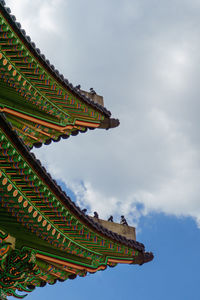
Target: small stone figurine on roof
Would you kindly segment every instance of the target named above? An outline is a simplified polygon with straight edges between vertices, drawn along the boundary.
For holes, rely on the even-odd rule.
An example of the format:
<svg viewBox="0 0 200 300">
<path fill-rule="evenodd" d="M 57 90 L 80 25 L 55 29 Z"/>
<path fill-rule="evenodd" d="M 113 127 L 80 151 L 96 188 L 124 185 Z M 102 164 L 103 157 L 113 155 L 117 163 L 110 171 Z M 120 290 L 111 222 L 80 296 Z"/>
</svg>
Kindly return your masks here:
<svg viewBox="0 0 200 300">
<path fill-rule="evenodd" d="M 120 224 L 128 226 L 128 224 L 124 216 L 122 214 Z"/>
<path fill-rule="evenodd" d="M 113 222 L 113 216 L 111 215 L 108 219 L 109 222 Z"/>
<path fill-rule="evenodd" d="M 90 88 L 90 92 L 92 95 L 96 95 L 96 91 L 92 88 Z"/>
<path fill-rule="evenodd" d="M 94 214 L 94 218 L 97 218 L 98 220 L 99 216 L 98 214 L 95 210 Z"/>
</svg>

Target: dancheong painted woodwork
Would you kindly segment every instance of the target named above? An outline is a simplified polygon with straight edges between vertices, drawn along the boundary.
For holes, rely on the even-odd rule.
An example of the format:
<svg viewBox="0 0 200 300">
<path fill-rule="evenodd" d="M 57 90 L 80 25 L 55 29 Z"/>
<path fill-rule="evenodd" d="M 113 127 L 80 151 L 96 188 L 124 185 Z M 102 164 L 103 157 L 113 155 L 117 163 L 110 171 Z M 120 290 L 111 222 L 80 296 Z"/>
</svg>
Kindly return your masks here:
<svg viewBox="0 0 200 300">
<path fill-rule="evenodd" d="M 111 114 L 103 105 L 102 98 L 92 93 L 88 93 L 76 88 L 55 69 L 26 34 L 9 10 L 5 5 L 4 1 L 0 1 L 0 299 L 6 299 L 8 295 L 20 298 L 25 297 L 17 291 L 32 292 L 36 287 L 40 287 L 80 276 L 84 277 L 88 272 L 93 273 L 99 270 L 105 270 L 107 266 L 114 267 L 119 263 L 132 264 L 141 264 L 153 260 L 153 254 L 146 252 L 143 244 L 110 230 L 84 213 L 71 200 L 30 151 L 33 146 L 39 147 L 43 144 L 47 145 L 53 141 L 58 141 L 91 129 L 102 128 L 106 129 L 118 126 L 120 121 L 111 118 Z"/>
</svg>

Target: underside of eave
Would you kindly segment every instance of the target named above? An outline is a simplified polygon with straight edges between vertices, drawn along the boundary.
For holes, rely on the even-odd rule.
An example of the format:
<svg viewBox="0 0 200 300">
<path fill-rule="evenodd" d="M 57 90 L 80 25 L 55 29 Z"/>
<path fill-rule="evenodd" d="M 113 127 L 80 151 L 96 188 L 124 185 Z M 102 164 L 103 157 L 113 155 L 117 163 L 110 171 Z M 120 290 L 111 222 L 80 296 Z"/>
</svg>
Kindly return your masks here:
<svg viewBox="0 0 200 300">
<path fill-rule="evenodd" d="M 128 247 L 132 247 L 140 251 L 144 251 L 144 247 L 142 244 L 132 240 L 128 240 L 124 237 L 123 237 L 104 228 L 99 224 L 96 223 L 84 214 L 71 200 L 61 189 L 41 165 L 37 159 L 33 156 L 18 138 L 7 123 L 5 119 L 1 115 L 0 119 L 1 127 L 3 130 L 14 144 L 17 150 L 21 152 L 21 153 L 29 164 L 36 172 L 44 182 L 48 185 L 50 190 L 56 194 L 64 206 L 67 205 L 68 209 L 70 209 L 74 215 L 84 223 L 87 227 L 92 229 L 93 231 L 103 235 L 103 236 L 112 240 L 114 239 L 117 242 L 127 245 Z"/>
<path fill-rule="evenodd" d="M 72 84 L 68 82 L 68 80 L 64 78 L 64 76 L 60 74 L 58 70 L 56 70 L 54 66 L 50 64 L 50 63 L 35 45 L 35 43 L 31 41 L 30 37 L 26 35 L 26 34 L 25 30 L 21 29 L 21 27 L 20 23 L 16 22 L 16 20 L 15 16 L 11 15 L 11 10 L 8 8 L 4 6 L 4 1 L 0 2 L 0 7 L 1 13 L 9 24 L 12 29 L 17 35 L 19 38 L 32 54 L 49 74 L 54 77 L 55 80 L 65 88 L 68 90 L 82 101 L 86 103 L 95 109 L 99 110 L 102 113 L 107 117 L 111 117 L 111 113 L 106 108 L 99 104 L 92 101 L 91 98 L 86 97 L 85 95 L 81 93 L 79 89 L 75 88 Z"/>
</svg>

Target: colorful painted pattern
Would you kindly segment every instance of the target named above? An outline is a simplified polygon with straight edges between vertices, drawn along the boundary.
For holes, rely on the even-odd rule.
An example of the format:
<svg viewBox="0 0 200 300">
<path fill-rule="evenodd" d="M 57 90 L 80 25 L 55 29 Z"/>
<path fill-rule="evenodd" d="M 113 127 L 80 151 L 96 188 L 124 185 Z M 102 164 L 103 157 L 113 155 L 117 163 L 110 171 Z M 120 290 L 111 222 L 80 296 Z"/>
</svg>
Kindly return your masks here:
<svg viewBox="0 0 200 300">
<path fill-rule="evenodd" d="M 57 280 L 62 281 L 86 276 L 87 272 L 94 273 L 100 270 L 104 270 L 108 266 L 113 267 L 120 263 L 140 264 L 150 261 L 154 256 L 150 253 L 145 253 L 143 245 L 137 242 L 125 239 L 117 234 L 113 235 L 107 230 L 98 225 L 80 211 L 47 173 L 46 171 L 30 152 L 26 146 L 49 144 L 51 140 L 59 141 L 61 137 L 65 139 L 71 135 L 75 135 L 80 131 L 84 132 L 89 128 L 98 128 L 103 120 L 110 117 L 110 113 L 98 105 L 91 104 L 91 100 L 83 101 L 84 98 L 63 82 L 55 73 L 51 72 L 20 35 L 0 1 L 1 12 L 0 17 L 0 114 L 0 228 L 8 233 L 0 233 L 0 299 L 4 300 L 7 296 L 24 297 L 18 294 L 18 291 L 30 292 L 36 287 L 56 283 Z M 14 238 L 11 244 L 9 234 Z"/>
<path fill-rule="evenodd" d="M 80 131 L 85 131 L 85 128 L 90 127 L 96 128 L 105 117 L 104 113 L 100 111 L 98 106 L 94 107 L 89 105 L 67 88 L 46 70 L 39 60 L 33 55 L 24 43 L 15 32 L 13 27 L 11 28 L 3 15 L 0 15 L 0 78 L 0 82 L 4 83 L 3 89 L 7 100 L 15 92 L 15 98 L 19 104 L 19 108 L 13 109 L 12 103 L 0 100 L 0 104 L 3 109 L 8 108 L 14 110 L 7 113 L 11 115 L 9 120 L 19 135 L 29 147 L 36 143 L 43 143 L 50 139 L 56 140 L 63 134 L 71 135 L 74 131 L 77 122 L 84 122 L 85 125 L 80 128 Z M 50 136 L 48 137 L 42 132 L 35 132 L 34 128 L 40 120 L 44 120 L 60 126 L 60 131 L 57 126 L 54 130 L 46 124 L 46 128 Z M 29 128 L 29 132 L 24 132 L 22 123 L 23 119 L 17 118 L 17 122 L 12 123 L 13 118 L 18 110 L 26 116 L 27 127 Z M 30 116 L 36 117 L 39 121 L 32 121 L 32 129 L 29 126 Z M 66 132 L 64 128 L 68 125 L 72 126 Z"/>
<path fill-rule="evenodd" d="M 17 145 L 14 140 L 19 143 L 17 137 L 1 118 L 1 124 L 5 123 L 5 130 L 1 129 L 0 134 L 0 185 L 1 189 L 0 198 L 0 226 L 8 226 L 17 240 L 20 247 L 25 247 L 29 252 L 32 248 L 37 249 L 36 254 L 36 263 L 42 275 L 35 277 L 30 285 L 38 286 L 41 279 L 45 282 L 50 283 L 57 279 L 64 280 L 71 276 L 84 276 L 88 272 L 93 273 L 101 269 L 105 269 L 107 265 L 115 264 L 120 262 L 131 263 L 136 263 L 142 261 L 144 249 L 137 243 L 129 247 L 121 242 L 112 240 L 100 232 L 98 233 L 83 221 L 79 217 L 70 207 L 70 203 L 64 203 L 63 200 L 64 195 L 54 191 L 45 179 L 45 173 L 43 169 L 43 173 L 38 173 L 41 168 L 24 148 L 23 144 Z M 24 242 L 20 241 L 22 232 L 27 236 L 30 234 L 30 238 Z M 6 254 L 9 250 L 5 246 L 0 250 Z M 16 227 L 16 221 L 20 229 L 20 235 Z M 42 262 L 48 263 L 48 268 L 44 263 L 42 268 Z M 64 256 L 59 256 L 61 252 Z"/>
</svg>

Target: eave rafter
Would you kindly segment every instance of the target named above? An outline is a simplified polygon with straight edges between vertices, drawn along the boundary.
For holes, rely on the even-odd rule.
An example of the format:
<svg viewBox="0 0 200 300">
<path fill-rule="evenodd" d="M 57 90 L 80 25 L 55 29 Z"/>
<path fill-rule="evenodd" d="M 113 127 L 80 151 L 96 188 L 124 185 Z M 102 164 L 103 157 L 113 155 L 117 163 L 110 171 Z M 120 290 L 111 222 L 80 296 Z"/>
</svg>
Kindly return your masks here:
<svg viewBox="0 0 200 300">
<path fill-rule="evenodd" d="M 92 265 L 92 261 L 97 259 L 97 256 L 105 261 L 105 255 L 121 257 L 120 256 L 134 257 L 138 256 L 138 250 L 142 248 L 141 244 L 134 242 L 135 249 L 122 243 L 111 240 L 91 229 L 87 224 L 83 222 L 79 216 L 73 213 L 67 205 L 63 203 L 63 196 L 59 197 L 54 192 L 39 175 L 31 163 L 32 160 L 26 161 L 23 153 L 19 151 L 10 138 L 2 131 L 0 146 L 1 151 L 0 162 L 1 171 L 0 175 L 1 179 L 3 196 L 1 200 L 2 207 L 6 208 L 9 213 L 20 222 L 33 234 L 35 234 L 48 243 L 60 251 L 65 251 L 74 255 L 89 259 L 89 265 Z M 114 233 L 112 233 L 114 240 L 115 238 Z"/>
<path fill-rule="evenodd" d="M 15 17 L 11 15 L 3 0 L 0 0 L 0 299 L 5 300 L 8 295 L 23 299 L 24 295 L 18 295 L 16 291 L 30 292 L 37 286 L 44 287 L 46 283 L 55 284 L 57 280 L 62 281 L 86 276 L 88 272 L 93 273 L 107 268 L 107 266 L 114 267 L 119 263 L 134 264 L 142 264 L 153 259 L 153 254 L 146 252 L 143 244 L 107 229 L 82 212 L 61 189 L 41 164 L 30 151 L 31 146 L 40 146 L 44 143 L 48 145 L 52 140 L 57 141 L 90 129 L 100 128 L 109 129 L 119 125 L 119 121 L 111 118 L 111 113 L 102 106 L 103 97 L 85 92 L 73 87 L 45 58 L 21 29 L 21 25 L 15 21 Z M 92 99 L 88 98 L 88 94 Z"/>
<path fill-rule="evenodd" d="M 24 213 L 24 209 L 31 213 L 32 220 L 36 220 L 34 227 L 38 227 L 38 223 L 43 224 L 44 228 L 50 228 L 47 223 L 51 221 L 51 230 L 49 230 L 54 238 L 57 237 L 57 244 L 65 238 L 67 239 L 72 238 L 72 244 L 74 243 L 79 246 L 80 244 L 88 246 L 89 245 L 91 250 L 94 246 L 96 252 L 99 247 L 99 250 L 107 245 L 106 239 L 100 236 L 95 232 L 89 230 L 87 226 L 82 223 L 79 218 L 68 210 L 66 208 L 61 201 L 43 181 L 29 164 L 29 162 L 25 161 L 22 153 L 16 151 L 16 147 L 13 147 L 7 137 L 3 133 L 1 136 L 1 148 L 5 150 L 0 158 L 0 166 L 3 171 L 1 172 L 2 180 L 2 185 L 8 185 L 7 192 L 14 193 L 12 201 L 17 202 L 17 204 Z M 119 248 L 116 244 L 116 249 L 119 249 L 119 252 L 124 252 L 123 246 Z M 10 205 L 13 209 L 13 204 L 11 201 Z M 39 227 L 43 227 L 40 224 Z M 48 235 L 48 229 L 46 233 Z M 6 200 L 7 205 L 9 205 Z"/>
<path fill-rule="evenodd" d="M 16 26 L 11 26 L 3 13 L 0 17 L 0 79 L 4 82 L 17 93 L 22 97 L 23 101 L 27 103 L 33 107 L 32 111 L 34 111 L 34 107 L 43 112 L 43 117 L 46 112 L 46 119 L 50 116 L 55 119 L 52 123 L 58 125 L 57 129 L 47 126 L 51 133 L 49 137 L 41 133 L 38 137 L 33 128 L 29 128 L 29 133 L 24 133 L 20 118 L 18 120 L 18 126 L 14 125 L 13 127 L 26 144 L 30 147 L 34 144 L 38 145 L 52 139 L 57 140 L 62 135 L 68 136 L 79 131 L 85 132 L 87 128 L 97 128 L 104 119 L 109 117 L 111 113 L 99 105 L 94 103 L 77 90 L 74 92 L 72 87 L 67 85 L 65 80 L 61 80 L 52 75 L 51 68 L 37 57 L 36 53 L 29 48 L 31 44 L 24 41 Z M 19 112 L 19 110 L 14 109 L 0 100 L 1 109 L 11 109 L 7 115 L 11 114 L 10 121 L 12 125 L 12 116 Z M 26 121 L 30 118 L 30 114 L 26 110 L 20 111 L 25 117 L 21 116 L 22 120 Z M 43 119 L 39 114 L 38 120 L 35 124 L 40 124 L 39 120 Z M 25 109 L 22 105 L 21 110 Z"/>
</svg>

